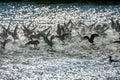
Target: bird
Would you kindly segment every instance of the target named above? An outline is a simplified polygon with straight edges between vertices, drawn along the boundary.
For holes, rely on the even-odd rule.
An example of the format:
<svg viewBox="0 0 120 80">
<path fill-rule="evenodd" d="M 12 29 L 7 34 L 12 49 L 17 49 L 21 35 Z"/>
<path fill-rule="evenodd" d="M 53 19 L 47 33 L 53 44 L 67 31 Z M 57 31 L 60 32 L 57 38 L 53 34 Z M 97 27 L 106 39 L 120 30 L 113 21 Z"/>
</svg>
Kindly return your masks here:
<svg viewBox="0 0 120 80">
<path fill-rule="evenodd" d="M 57 32 L 56 30 L 57 35 L 61 35 L 62 31 L 61 33 L 61 27 L 59 23 L 57 26 Z"/>
<path fill-rule="evenodd" d="M 83 39 L 88 39 L 88 41 L 94 45 L 94 38 L 100 36 L 97 34 L 92 34 L 91 37 L 85 36 L 84 35 Z"/>
<path fill-rule="evenodd" d="M 30 35 L 30 37 L 29 38 L 33 40 L 33 38 L 36 39 L 38 39 L 43 36 L 41 35 L 45 35 L 44 34 L 47 30 L 51 28 L 52 27 L 49 27 L 45 29 L 42 31 L 38 31 L 40 32 Z"/>
<path fill-rule="evenodd" d="M 55 37 L 59 38 L 61 41 L 64 41 L 66 36 L 70 34 L 69 33 L 65 33 L 61 35 L 56 35 Z"/>
<path fill-rule="evenodd" d="M 32 29 L 29 28 L 32 23 L 31 22 L 28 26 L 22 25 L 24 26 L 20 28 L 23 30 L 24 34 L 25 37 L 29 38 L 30 34 L 31 36 L 33 32 L 34 34 L 34 30 L 38 27 L 35 27 Z"/>
<path fill-rule="evenodd" d="M 120 62 L 119 60 L 113 60 L 111 55 L 110 57 L 109 55 L 109 63 L 111 64 L 113 62 Z"/>
<path fill-rule="evenodd" d="M 10 24 L 9 22 L 8 28 L 6 28 L 2 25 L 1 24 L 3 31 L 4 29 L 7 33 L 10 29 Z"/>
<path fill-rule="evenodd" d="M 115 21 L 114 22 L 113 18 L 109 19 L 111 20 L 111 28 L 114 29 L 115 29 L 117 25 Z"/>
<path fill-rule="evenodd" d="M 0 37 L 4 40 L 8 38 L 8 33 L 10 29 L 10 25 L 9 23 L 8 28 L 6 28 L 2 25 L 1 24 L 3 31 L 2 29 L 2 33 L 0 33 Z"/>
<path fill-rule="evenodd" d="M 120 43 L 120 38 L 119 36 L 119 40 L 113 41 L 113 43 Z"/>
<path fill-rule="evenodd" d="M 54 39 L 54 35 L 53 34 L 49 40 L 48 37 L 43 37 L 45 42 L 52 48 L 53 44 L 54 44 L 52 40 Z"/>
<path fill-rule="evenodd" d="M 4 40 L 8 38 L 8 32 L 4 30 L 3 30 L 1 34 L 0 32 L 0 37 Z"/>
<path fill-rule="evenodd" d="M 59 23 L 57 26 L 57 32 L 56 30 L 57 35 L 55 37 L 59 38 L 61 41 L 65 40 L 65 37 L 69 37 L 67 36 L 71 34 L 66 30 L 67 28 L 63 26 L 62 27 Z"/>
<path fill-rule="evenodd" d="M 40 42 L 37 40 L 32 40 L 28 42 L 25 44 L 25 46 L 30 45 L 34 45 L 34 47 L 38 45 Z"/>
<path fill-rule="evenodd" d="M 9 39 L 7 39 L 3 41 L 0 41 L 1 47 L 1 49 L 5 50 L 6 44 L 7 43 L 9 42 Z"/>
<path fill-rule="evenodd" d="M 18 37 L 17 29 L 18 31 L 18 26 L 17 24 L 13 32 L 12 31 L 8 31 L 8 34 L 12 36 L 15 42 L 16 39 L 20 39 Z"/>
<path fill-rule="evenodd" d="M 120 32 L 120 25 L 119 20 L 120 19 L 116 20 L 116 25 L 117 23 L 116 29 L 115 27 L 116 32 Z"/>
<path fill-rule="evenodd" d="M 50 37 L 50 40 L 48 37 L 50 33 L 50 30 L 47 34 L 43 34 L 42 36 L 44 40 L 45 44 L 46 42 L 52 49 L 53 44 L 54 44 L 52 40 L 56 37 L 53 35 Z"/>
<path fill-rule="evenodd" d="M 120 41 L 115 41 L 112 43 L 120 43 Z"/>
</svg>

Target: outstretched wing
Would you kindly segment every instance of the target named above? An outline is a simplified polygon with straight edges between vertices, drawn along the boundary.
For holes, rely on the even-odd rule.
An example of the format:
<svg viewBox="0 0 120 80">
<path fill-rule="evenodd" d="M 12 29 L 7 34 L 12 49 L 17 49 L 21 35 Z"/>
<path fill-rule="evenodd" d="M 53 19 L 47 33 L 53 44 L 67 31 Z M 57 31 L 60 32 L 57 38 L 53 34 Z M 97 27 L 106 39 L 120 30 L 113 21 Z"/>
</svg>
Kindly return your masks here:
<svg viewBox="0 0 120 80">
<path fill-rule="evenodd" d="M 27 27 L 25 28 L 29 28 L 32 23 L 33 22 L 29 23 Z"/>
<path fill-rule="evenodd" d="M 91 36 L 91 40 L 94 40 L 94 38 L 100 36 L 97 34 L 92 34 Z"/>
<path fill-rule="evenodd" d="M 58 24 L 57 27 L 57 34 L 60 35 L 61 35 L 61 31 L 60 24 Z"/>
<path fill-rule="evenodd" d="M 46 36 L 48 37 L 50 34 L 50 30 L 49 30 Z"/>
<path fill-rule="evenodd" d="M 4 31 L 5 30 L 6 32 L 7 29 L 2 25 L 1 25 Z"/>
<path fill-rule="evenodd" d="M 88 36 L 84 36 L 83 39 L 89 39 L 89 37 Z"/>
<path fill-rule="evenodd" d="M 120 41 L 115 41 L 112 43 L 120 43 Z"/>
<path fill-rule="evenodd" d="M 14 32 L 14 34 L 17 34 L 18 25 L 16 25 Z"/>
<path fill-rule="evenodd" d="M 69 33 L 65 33 L 61 35 L 63 36 L 61 37 L 65 37 L 65 36 L 69 35 Z"/>
</svg>

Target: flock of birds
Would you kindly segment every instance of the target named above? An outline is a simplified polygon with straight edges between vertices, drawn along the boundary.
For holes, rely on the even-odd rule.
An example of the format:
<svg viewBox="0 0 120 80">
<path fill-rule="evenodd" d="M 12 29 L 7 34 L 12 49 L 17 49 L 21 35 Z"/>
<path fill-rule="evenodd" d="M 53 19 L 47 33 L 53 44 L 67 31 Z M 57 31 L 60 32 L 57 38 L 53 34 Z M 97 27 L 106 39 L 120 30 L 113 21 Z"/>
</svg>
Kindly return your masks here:
<svg viewBox="0 0 120 80">
<path fill-rule="evenodd" d="M 13 39 L 15 42 L 18 38 L 19 40 L 18 33 L 18 29 L 21 29 L 24 35 L 28 40 L 29 41 L 25 43 L 25 46 L 34 45 L 35 48 L 40 42 L 39 40 L 42 36 L 42 38 L 47 45 L 52 49 L 54 44 L 53 39 L 57 38 L 64 43 L 67 40 L 65 39 L 69 39 L 69 40 L 73 37 L 72 34 L 72 30 L 74 29 L 74 25 L 76 25 L 70 20 L 69 19 L 68 23 L 64 23 L 63 25 L 59 24 L 57 24 L 57 28 L 56 29 L 55 34 L 51 34 L 51 28 L 53 27 L 49 27 L 41 31 L 38 30 L 37 27 L 33 27 L 32 30 L 30 26 L 32 24 L 31 22 L 28 26 L 22 25 L 22 27 L 20 27 L 17 25 L 16 24 L 14 31 L 10 30 L 10 23 L 8 27 L 6 27 L 2 25 L 0 26 L 2 27 L 0 35 L 0 50 L 6 51 L 5 50 L 6 44 L 11 41 L 9 38 L 10 35 Z M 101 25 L 103 26 L 99 25 L 95 25 L 98 23 L 96 22 L 90 25 L 89 26 L 82 22 L 80 22 L 77 24 L 80 29 L 81 27 L 81 31 L 80 32 L 78 31 L 77 33 L 78 35 L 82 40 L 87 39 L 89 43 L 90 42 L 93 45 L 95 45 L 94 40 L 96 37 L 104 36 L 103 37 L 107 36 L 105 32 L 110 28 L 112 29 L 119 33 L 119 39 L 117 41 L 113 41 L 113 43 L 118 43 L 119 45 L 120 41 L 120 24 L 119 19 L 115 20 L 116 19 L 110 19 L 111 23 L 110 24 L 111 26 L 109 27 L 107 24 Z M 88 30 L 91 32 L 94 32 L 90 37 L 84 33 Z M 110 63 L 115 62 L 117 61 L 112 60 L 112 58 L 110 55 L 109 59 Z"/>
</svg>

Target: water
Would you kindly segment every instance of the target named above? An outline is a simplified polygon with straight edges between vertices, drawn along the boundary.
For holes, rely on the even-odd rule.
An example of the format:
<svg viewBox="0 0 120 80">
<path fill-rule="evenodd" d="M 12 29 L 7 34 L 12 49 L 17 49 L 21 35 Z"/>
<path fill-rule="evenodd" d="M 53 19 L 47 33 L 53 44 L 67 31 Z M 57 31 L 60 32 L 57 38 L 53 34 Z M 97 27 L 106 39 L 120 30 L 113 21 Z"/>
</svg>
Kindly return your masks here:
<svg viewBox="0 0 120 80">
<path fill-rule="evenodd" d="M 70 4 L 66 5 L 62 4 L 58 5 L 40 5 L 24 3 L 15 4 L 13 3 L 0 3 L 0 25 L 6 26 L 7 27 L 10 23 L 10 27 L 11 31 L 17 24 L 19 25 L 19 29 L 18 31 L 20 39 L 15 42 L 12 41 L 7 44 L 6 49 L 3 54 L 1 52 L 0 57 L 0 80 L 120 80 L 120 63 L 118 62 L 110 64 L 109 65 L 108 59 L 108 55 L 112 55 L 114 60 L 115 59 L 120 60 L 120 44 L 115 44 L 111 43 L 111 41 L 118 40 L 119 36 L 118 32 L 114 31 L 113 29 L 109 28 L 106 32 L 107 36 L 105 38 L 101 37 L 96 38 L 95 41 L 95 46 L 93 46 L 86 40 L 81 40 L 77 33 L 77 31 L 83 34 L 87 35 L 94 32 L 90 31 L 87 28 L 86 32 L 82 32 L 81 27 L 78 25 L 80 21 L 88 25 L 93 24 L 91 23 L 97 22 L 96 26 L 97 25 L 107 24 L 110 28 L 110 20 L 112 18 L 116 19 L 120 19 L 120 5 L 112 6 L 98 6 L 88 5 Z M 24 25 L 22 24 L 27 25 L 32 22 L 31 28 L 37 26 L 37 30 L 42 30 L 48 27 L 52 26 L 51 33 L 51 34 L 55 34 L 57 24 L 59 23 L 63 25 L 64 21 L 66 23 L 71 19 L 74 24 L 74 26 L 72 32 L 72 36 L 76 36 L 77 37 L 73 37 L 69 42 L 69 40 L 65 42 L 65 45 L 62 45 L 62 44 L 58 39 L 54 40 L 54 51 L 50 51 L 49 48 L 46 43 L 44 43 L 43 39 L 39 39 L 40 43 L 36 49 L 32 46 L 25 47 L 24 43 L 25 44 L 28 40 L 23 36 L 23 33 L 20 28 Z M 10 35 L 9 37 L 11 39 L 12 39 Z"/>
</svg>

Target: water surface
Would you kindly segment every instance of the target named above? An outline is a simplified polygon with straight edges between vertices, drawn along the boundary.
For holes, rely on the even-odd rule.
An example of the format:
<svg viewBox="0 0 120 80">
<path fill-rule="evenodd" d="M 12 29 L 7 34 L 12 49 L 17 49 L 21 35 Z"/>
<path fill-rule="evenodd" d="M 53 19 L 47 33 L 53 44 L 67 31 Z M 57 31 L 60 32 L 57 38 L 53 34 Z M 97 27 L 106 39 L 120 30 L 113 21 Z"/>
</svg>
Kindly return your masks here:
<svg viewBox="0 0 120 80">
<path fill-rule="evenodd" d="M 106 24 L 110 27 L 110 19 L 112 18 L 116 19 L 120 19 L 120 5 L 116 5 L 112 6 L 112 5 L 103 6 L 87 5 L 71 4 L 67 4 L 41 5 L 25 3 L 13 4 L 15 3 L 0 3 L 0 25 L 9 26 L 7 25 L 11 24 L 10 27 L 12 30 L 18 23 L 19 27 L 19 31 L 18 31 L 20 39 L 18 40 L 14 43 L 13 41 L 7 44 L 5 53 L 4 54 L 0 54 L 0 80 L 119 80 L 120 78 L 120 66 L 119 62 L 115 63 L 109 64 L 108 59 L 108 55 L 112 55 L 114 59 L 120 59 L 120 44 L 112 44 L 111 41 L 117 40 L 119 37 L 119 33 L 110 28 L 105 32 L 108 34 L 105 38 L 101 37 L 96 38 L 95 41 L 96 46 L 91 46 L 91 44 L 86 40 L 81 40 L 77 33 L 78 32 L 82 33 L 81 30 L 81 26 L 77 25 L 81 22 L 85 23 L 87 25 L 94 24 L 92 23 L 97 22 L 96 26 L 97 25 L 99 24 L 101 25 Z M 52 26 L 51 33 L 52 34 L 56 34 L 56 30 L 57 26 L 58 23 L 62 25 L 68 22 L 70 19 L 74 23 L 72 32 L 72 36 L 77 36 L 70 40 L 66 41 L 64 46 L 59 40 L 54 40 L 55 44 L 54 47 L 54 51 L 49 51 L 50 48 L 48 47 L 46 43 L 44 43 L 43 39 L 39 39 L 40 43 L 36 49 L 32 46 L 25 47 L 24 43 L 25 44 L 28 40 L 23 36 L 23 33 L 20 28 L 23 24 L 27 25 L 32 22 L 31 28 L 37 26 L 38 26 L 37 30 L 42 30 L 48 27 Z M 88 35 L 92 32 L 87 29 L 85 33 L 87 35 Z M 8 37 L 11 39 L 11 36 Z M 1 29 L 0 32 L 2 31 Z"/>
</svg>

